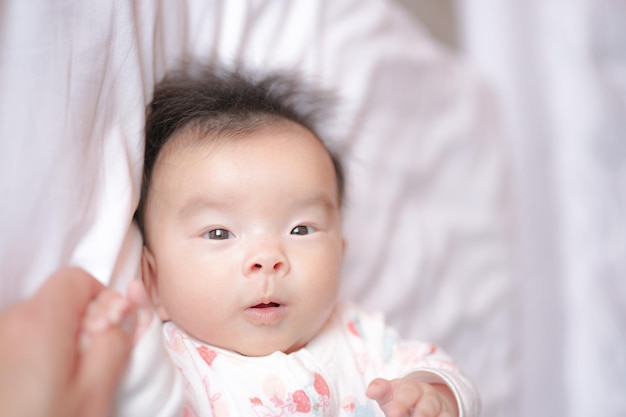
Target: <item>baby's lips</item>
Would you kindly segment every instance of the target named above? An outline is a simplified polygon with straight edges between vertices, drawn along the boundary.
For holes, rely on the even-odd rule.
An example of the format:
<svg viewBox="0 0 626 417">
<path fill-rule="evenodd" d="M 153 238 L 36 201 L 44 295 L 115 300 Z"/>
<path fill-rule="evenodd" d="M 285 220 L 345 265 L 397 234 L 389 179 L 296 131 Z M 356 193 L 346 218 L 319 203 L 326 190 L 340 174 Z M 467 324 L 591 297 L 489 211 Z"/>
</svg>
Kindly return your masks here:
<svg viewBox="0 0 626 417">
<path fill-rule="evenodd" d="M 254 308 L 265 308 L 280 307 L 280 304 L 275 302 L 268 302 L 266 303 L 260 303 L 253 306 L 251 307 Z"/>
</svg>

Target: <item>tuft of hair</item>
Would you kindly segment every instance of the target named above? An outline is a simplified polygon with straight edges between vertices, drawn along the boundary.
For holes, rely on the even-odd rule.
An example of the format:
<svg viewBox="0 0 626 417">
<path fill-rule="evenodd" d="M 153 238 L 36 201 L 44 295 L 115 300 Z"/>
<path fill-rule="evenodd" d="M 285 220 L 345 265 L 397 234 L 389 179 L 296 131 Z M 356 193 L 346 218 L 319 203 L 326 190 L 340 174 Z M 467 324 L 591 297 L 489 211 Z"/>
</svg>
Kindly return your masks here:
<svg viewBox="0 0 626 417">
<path fill-rule="evenodd" d="M 187 62 L 178 69 L 170 72 L 155 86 L 153 97 L 146 110 L 144 163 L 142 185 L 139 205 L 135 213 L 135 219 L 145 239 L 144 208 L 155 163 L 163 147 L 174 134 L 189 129 L 199 129 L 200 133 L 221 136 L 248 133 L 266 125 L 287 120 L 300 124 L 310 130 L 327 147 L 334 166 L 338 184 L 340 203 L 344 195 L 344 173 L 339 157 L 329 149 L 320 133 L 321 121 L 328 119 L 336 101 L 334 96 L 328 92 L 315 88 L 304 82 L 294 73 L 276 71 L 263 74 L 248 72 L 240 68 L 230 69 L 221 66 Z"/>
</svg>

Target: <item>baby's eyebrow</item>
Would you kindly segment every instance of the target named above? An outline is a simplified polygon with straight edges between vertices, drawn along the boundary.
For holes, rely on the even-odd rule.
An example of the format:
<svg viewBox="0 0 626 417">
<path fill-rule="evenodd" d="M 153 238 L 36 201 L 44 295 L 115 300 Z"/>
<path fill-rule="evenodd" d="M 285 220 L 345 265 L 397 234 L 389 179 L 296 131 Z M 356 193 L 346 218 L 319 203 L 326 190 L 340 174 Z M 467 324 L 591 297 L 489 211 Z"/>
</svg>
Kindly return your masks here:
<svg viewBox="0 0 626 417">
<path fill-rule="evenodd" d="M 178 218 L 182 219 L 187 218 L 193 216 L 198 213 L 211 209 L 215 209 L 220 207 L 225 204 L 212 200 L 205 197 L 200 197 L 198 196 L 190 198 L 185 204 L 183 204 L 177 214 Z"/>
<path fill-rule="evenodd" d="M 326 209 L 338 209 L 338 202 L 334 201 L 329 195 L 324 193 L 320 193 L 302 198 L 295 201 L 293 205 L 297 207 L 303 207 L 320 206 Z"/>
<path fill-rule="evenodd" d="M 211 199 L 204 196 L 196 196 L 191 198 L 181 206 L 176 216 L 180 219 L 185 219 L 193 216 L 199 213 L 209 210 L 227 210 L 233 208 L 223 201 Z M 319 193 L 310 195 L 293 200 L 289 205 L 293 208 L 321 207 L 325 210 L 339 210 L 338 202 L 334 200 L 331 196 L 325 193 Z"/>
</svg>

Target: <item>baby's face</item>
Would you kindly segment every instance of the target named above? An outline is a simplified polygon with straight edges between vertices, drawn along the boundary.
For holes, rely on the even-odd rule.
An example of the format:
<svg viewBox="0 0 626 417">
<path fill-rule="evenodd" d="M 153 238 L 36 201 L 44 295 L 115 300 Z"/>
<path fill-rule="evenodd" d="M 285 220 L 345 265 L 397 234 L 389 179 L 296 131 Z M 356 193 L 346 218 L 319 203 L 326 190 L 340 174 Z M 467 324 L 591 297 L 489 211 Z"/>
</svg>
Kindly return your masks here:
<svg viewBox="0 0 626 417">
<path fill-rule="evenodd" d="M 311 132 L 293 122 L 236 138 L 186 144 L 185 133 L 171 139 L 157 160 L 145 211 L 148 248 L 144 250 L 143 275 L 159 316 L 164 320 L 171 320 L 190 334 L 205 342 L 250 356 L 266 355 L 276 351 L 290 352 L 304 346 L 324 325 L 336 302 L 343 249 L 340 208 L 336 178 L 331 159 L 324 147 Z"/>
</svg>

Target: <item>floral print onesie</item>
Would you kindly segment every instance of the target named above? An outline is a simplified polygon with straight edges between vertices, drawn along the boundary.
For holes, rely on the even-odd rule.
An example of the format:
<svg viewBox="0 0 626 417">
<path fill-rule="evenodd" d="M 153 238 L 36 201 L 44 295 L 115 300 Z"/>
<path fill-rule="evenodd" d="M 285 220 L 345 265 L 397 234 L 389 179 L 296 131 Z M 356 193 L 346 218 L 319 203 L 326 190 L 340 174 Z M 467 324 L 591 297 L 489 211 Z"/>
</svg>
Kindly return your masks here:
<svg viewBox="0 0 626 417">
<path fill-rule="evenodd" d="M 185 384 L 185 416 L 203 417 L 207 416 L 224 417 L 267 416 L 275 417 L 298 416 L 343 416 L 357 417 L 384 416 L 376 402 L 365 397 L 367 385 L 376 377 L 393 379 L 413 373 L 426 382 L 447 384 L 454 393 L 458 403 L 461 417 L 478 417 L 479 401 L 476 392 L 464 377 L 460 375 L 447 355 L 432 344 L 399 340 L 395 332 L 386 327 L 381 315 L 367 314 L 350 304 L 340 304 L 322 331 L 305 348 L 290 354 L 278 352 L 262 357 L 249 357 L 205 344 L 190 336 L 170 322 L 164 324 L 163 329 L 168 354 L 182 373 Z"/>
</svg>

